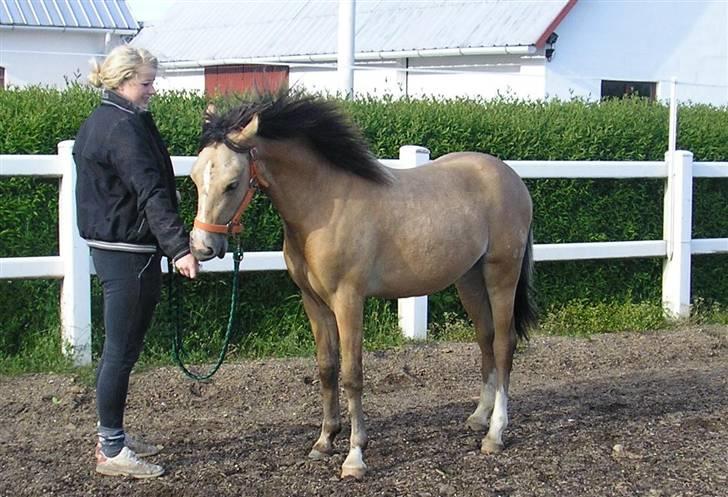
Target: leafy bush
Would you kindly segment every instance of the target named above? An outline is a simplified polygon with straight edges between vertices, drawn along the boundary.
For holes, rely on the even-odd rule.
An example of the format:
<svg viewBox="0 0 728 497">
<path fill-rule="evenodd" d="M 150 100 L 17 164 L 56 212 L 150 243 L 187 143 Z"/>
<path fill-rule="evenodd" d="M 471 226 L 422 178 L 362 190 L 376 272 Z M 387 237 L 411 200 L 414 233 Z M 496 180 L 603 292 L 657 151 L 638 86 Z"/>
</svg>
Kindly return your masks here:
<svg viewBox="0 0 728 497">
<path fill-rule="evenodd" d="M 509 160 L 663 160 L 667 144 L 668 111 L 665 105 L 640 99 L 616 100 L 597 103 L 580 100 L 537 102 L 506 98 L 493 100 L 454 99 L 445 101 L 367 98 L 338 102 L 363 131 L 376 156 L 397 158 L 401 144 L 416 144 L 428 147 L 433 158 L 458 150 L 482 151 Z M 531 179 L 527 181 L 534 200 L 536 243 L 580 242 L 614 240 L 662 239 L 663 182 L 659 180 L 607 180 Z M 661 261 L 654 259 L 538 263 L 535 281 L 539 306 L 546 311 L 545 326 L 550 331 L 578 332 L 565 323 L 578 314 L 593 315 L 593 323 L 582 327 L 587 332 L 640 325 L 635 309 L 647 317 L 644 326 L 654 326 L 654 309 L 659 307 L 661 288 Z M 233 337 L 233 356 L 311 354 L 313 343 L 297 290 L 286 273 L 244 273 L 238 310 L 240 326 Z M 72 139 L 83 120 L 99 102 L 98 92 L 73 84 L 62 91 L 44 88 L 11 89 L 0 93 L 0 154 L 54 154 L 59 141 Z M 57 255 L 58 180 L 16 177 L 0 179 L 0 257 Z M 7 317 L 0 339 L 0 359 L 21 356 L 37 334 L 58 332 L 58 299 L 57 282 L 31 281 L 3 281 L 0 309 Z M 185 295 L 184 324 L 194 359 L 215 356 L 226 327 L 230 288 L 229 275 L 204 274 L 198 281 L 182 283 Z M 151 109 L 173 155 L 196 155 L 205 97 L 188 92 L 170 92 L 154 98 Z M 697 161 L 728 161 L 728 109 L 693 104 L 680 109 L 679 147 L 693 152 Z M 728 184 L 721 179 L 699 179 L 695 181 L 693 237 L 726 237 Z M 245 215 L 244 245 L 247 251 L 280 250 L 283 242 L 280 221 L 267 198 L 257 196 Z M 728 255 L 694 257 L 693 294 L 705 307 L 725 309 L 728 292 L 728 280 L 724 275 Z M 371 349 L 398 343 L 396 309 L 392 302 L 373 298 L 366 307 L 366 343 Z M 430 319 L 436 331 L 465 318 L 453 288 L 430 297 Z M 149 360 L 167 355 L 175 318 L 162 303 L 153 324 L 145 357 Z M 191 226 L 196 204 L 196 191 L 190 179 L 180 179 L 183 218 Z M 93 294 L 94 354 L 98 356 L 102 333 L 100 288 L 94 279 Z M 612 314 L 614 325 L 598 321 Z M 622 318 L 613 306 L 624 308 Z"/>
</svg>

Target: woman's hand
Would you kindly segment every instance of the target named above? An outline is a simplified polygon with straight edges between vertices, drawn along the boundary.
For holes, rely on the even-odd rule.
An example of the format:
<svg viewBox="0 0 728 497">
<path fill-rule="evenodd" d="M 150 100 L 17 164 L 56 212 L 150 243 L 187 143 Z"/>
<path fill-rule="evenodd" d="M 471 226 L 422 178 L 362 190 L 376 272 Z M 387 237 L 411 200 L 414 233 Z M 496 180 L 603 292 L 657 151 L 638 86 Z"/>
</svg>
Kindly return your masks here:
<svg viewBox="0 0 728 497">
<path fill-rule="evenodd" d="M 199 263 L 195 257 L 191 253 L 182 257 L 175 262 L 175 266 L 178 272 L 184 276 L 192 279 L 196 278 L 199 271 Z"/>
</svg>

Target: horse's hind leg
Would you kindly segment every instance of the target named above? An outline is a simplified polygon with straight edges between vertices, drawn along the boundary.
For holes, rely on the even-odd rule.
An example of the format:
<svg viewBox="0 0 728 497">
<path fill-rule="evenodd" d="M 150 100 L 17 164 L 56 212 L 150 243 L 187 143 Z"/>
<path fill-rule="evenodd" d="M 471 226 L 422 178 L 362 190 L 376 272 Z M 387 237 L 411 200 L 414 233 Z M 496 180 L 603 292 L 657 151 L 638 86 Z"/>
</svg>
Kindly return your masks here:
<svg viewBox="0 0 728 497">
<path fill-rule="evenodd" d="M 482 263 L 482 258 L 477 264 L 455 283 L 462 304 L 475 327 L 477 340 L 481 354 L 481 373 L 482 381 L 478 406 L 466 421 L 466 425 L 474 431 L 482 431 L 486 429 L 495 401 L 496 370 L 493 349 L 493 343 L 494 331 L 489 299 L 485 286 Z"/>
<path fill-rule="evenodd" d="M 338 377 L 339 373 L 339 351 L 338 334 L 334 315 L 322 301 L 302 290 L 304 307 L 311 323 L 316 345 L 316 356 L 321 387 L 321 392 L 323 404 L 323 419 L 320 435 L 308 456 L 313 459 L 321 459 L 333 454 L 333 443 L 336 436 L 341 430 Z"/>
<path fill-rule="evenodd" d="M 493 351 L 495 362 L 495 393 L 493 410 L 490 421 L 488 432 L 482 442 L 481 451 L 485 453 L 493 453 L 500 452 L 504 446 L 502 438 L 503 433 L 508 424 L 508 394 L 510 375 L 516 342 L 516 334 L 514 318 L 514 307 L 516 288 L 520 274 L 521 266 L 521 261 L 505 258 L 486 261 L 483 272 L 494 324 Z"/>
</svg>

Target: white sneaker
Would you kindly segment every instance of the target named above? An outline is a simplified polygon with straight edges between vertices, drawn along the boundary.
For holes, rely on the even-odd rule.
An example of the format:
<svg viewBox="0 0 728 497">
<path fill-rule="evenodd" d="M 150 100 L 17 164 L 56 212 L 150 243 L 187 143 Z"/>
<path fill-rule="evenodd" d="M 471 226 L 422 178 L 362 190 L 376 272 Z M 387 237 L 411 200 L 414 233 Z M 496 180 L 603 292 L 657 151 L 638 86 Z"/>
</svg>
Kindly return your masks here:
<svg viewBox="0 0 728 497">
<path fill-rule="evenodd" d="M 163 446 L 155 445 L 146 441 L 140 437 L 126 433 L 124 445 L 140 457 L 147 457 L 159 454 L 163 448 Z"/>
<path fill-rule="evenodd" d="M 141 459 L 132 451 L 128 447 L 124 447 L 119 454 L 113 457 L 106 457 L 101 450 L 99 446 L 96 447 L 96 472 L 104 475 L 113 476 L 130 476 L 134 478 L 152 478 L 160 476 L 164 474 L 164 470 L 161 466 L 149 463 Z"/>
</svg>

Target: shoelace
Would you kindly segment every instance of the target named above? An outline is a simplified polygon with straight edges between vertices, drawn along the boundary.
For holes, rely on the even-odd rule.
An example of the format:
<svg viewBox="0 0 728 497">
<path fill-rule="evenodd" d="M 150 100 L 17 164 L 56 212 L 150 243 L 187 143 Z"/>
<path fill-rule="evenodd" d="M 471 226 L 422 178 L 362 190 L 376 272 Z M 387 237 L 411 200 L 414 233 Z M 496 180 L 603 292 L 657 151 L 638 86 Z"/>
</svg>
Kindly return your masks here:
<svg viewBox="0 0 728 497">
<path fill-rule="evenodd" d="M 131 451 L 130 450 L 128 455 L 130 460 L 136 463 L 140 463 L 142 462 L 134 452 Z"/>
<path fill-rule="evenodd" d="M 130 461 L 135 464 L 146 467 L 150 466 L 150 464 L 142 460 L 137 456 L 135 452 L 132 451 L 127 448 L 127 453 L 129 461 Z"/>
</svg>

